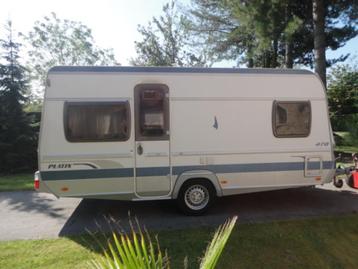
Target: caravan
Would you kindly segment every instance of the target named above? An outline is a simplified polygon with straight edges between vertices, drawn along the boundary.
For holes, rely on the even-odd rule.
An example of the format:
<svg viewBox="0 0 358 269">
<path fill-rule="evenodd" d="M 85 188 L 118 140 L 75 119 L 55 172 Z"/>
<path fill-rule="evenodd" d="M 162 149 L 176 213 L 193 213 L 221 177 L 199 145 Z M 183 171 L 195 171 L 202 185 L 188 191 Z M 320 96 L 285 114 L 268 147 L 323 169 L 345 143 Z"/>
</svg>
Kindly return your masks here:
<svg viewBox="0 0 358 269">
<path fill-rule="evenodd" d="M 316 185 L 331 182 L 335 172 L 333 150 L 334 143 L 328 115 L 327 101 L 324 86 L 314 73 L 304 70 L 201 68 L 147 67 L 69 67 L 59 66 L 51 69 L 48 74 L 44 101 L 39 144 L 39 170 L 34 177 L 37 190 L 52 193 L 59 197 L 76 197 L 129 200 L 177 199 L 180 208 L 188 214 L 202 214 L 216 197 L 245 193 Z"/>
</svg>

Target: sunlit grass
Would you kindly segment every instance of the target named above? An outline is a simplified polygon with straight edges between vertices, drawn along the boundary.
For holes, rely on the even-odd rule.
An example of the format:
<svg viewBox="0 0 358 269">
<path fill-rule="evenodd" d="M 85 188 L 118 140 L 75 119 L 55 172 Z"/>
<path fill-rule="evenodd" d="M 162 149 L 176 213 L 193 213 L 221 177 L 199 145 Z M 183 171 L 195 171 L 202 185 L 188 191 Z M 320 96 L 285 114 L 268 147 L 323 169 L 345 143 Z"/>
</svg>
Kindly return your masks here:
<svg viewBox="0 0 358 269">
<path fill-rule="evenodd" d="M 3 191 L 10 191 L 29 190 L 33 190 L 33 174 L 29 173 L 25 174 L 26 173 L 22 174 L 2 175 L 0 177 L 0 192 Z"/>
<path fill-rule="evenodd" d="M 358 214 L 304 220 L 279 221 L 268 223 L 244 224 L 236 225 L 218 262 L 217 268 L 322 268 L 358 268 Z M 0 242 L 0 268 L 19 268 L 56 269 L 89 268 L 89 261 L 96 255 L 101 255 L 101 249 L 96 247 L 95 242 L 88 237 L 76 236 L 76 237 L 45 240 L 29 240 L 6 242 Z M 201 261 L 198 257 L 203 257 L 205 248 L 212 239 L 215 228 L 197 228 L 182 230 L 162 231 L 158 232 L 158 240 L 163 251 L 167 250 L 170 261 L 171 268 L 183 268 L 183 260 L 187 257 L 188 268 L 198 268 Z M 150 235 L 155 237 L 155 232 Z"/>
</svg>

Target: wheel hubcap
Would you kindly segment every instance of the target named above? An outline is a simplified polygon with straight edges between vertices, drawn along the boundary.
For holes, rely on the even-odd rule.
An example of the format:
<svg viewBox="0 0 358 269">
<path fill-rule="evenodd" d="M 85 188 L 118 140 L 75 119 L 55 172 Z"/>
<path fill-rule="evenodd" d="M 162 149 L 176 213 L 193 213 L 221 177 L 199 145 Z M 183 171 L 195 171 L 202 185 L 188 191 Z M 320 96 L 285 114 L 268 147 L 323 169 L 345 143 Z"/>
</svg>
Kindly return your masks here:
<svg viewBox="0 0 358 269">
<path fill-rule="evenodd" d="M 197 210 L 203 209 L 208 203 L 209 201 L 209 193 L 207 188 L 201 185 L 193 185 L 186 190 L 185 195 L 185 202 L 186 204 L 190 209 Z"/>
</svg>

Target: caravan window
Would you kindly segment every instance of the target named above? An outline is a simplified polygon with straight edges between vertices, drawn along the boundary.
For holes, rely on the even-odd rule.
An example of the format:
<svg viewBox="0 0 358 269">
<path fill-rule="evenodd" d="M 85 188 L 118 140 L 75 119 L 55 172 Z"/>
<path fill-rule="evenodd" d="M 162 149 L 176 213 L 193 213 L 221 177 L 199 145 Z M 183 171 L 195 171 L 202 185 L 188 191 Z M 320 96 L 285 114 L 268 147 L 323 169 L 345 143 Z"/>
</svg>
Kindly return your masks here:
<svg viewBox="0 0 358 269">
<path fill-rule="evenodd" d="M 298 101 L 300 102 L 292 101 L 285 101 L 281 102 L 276 100 L 273 105 L 273 132 L 276 137 L 306 137 L 309 135 L 311 127 L 311 109 L 310 102 L 306 101 Z"/>
<path fill-rule="evenodd" d="M 165 140 L 169 139 L 168 131 L 169 129 L 169 111 L 168 94 L 168 90 L 167 86 L 160 84 L 141 84 L 136 86 L 135 92 L 136 98 L 136 141 L 151 140 Z"/>
<path fill-rule="evenodd" d="M 93 142 L 116 141 L 125 141 L 129 139 L 130 131 L 130 121 L 129 119 L 130 113 L 128 100 L 121 102 L 69 102 L 65 103 L 65 135 L 67 140 L 71 142 Z"/>
</svg>

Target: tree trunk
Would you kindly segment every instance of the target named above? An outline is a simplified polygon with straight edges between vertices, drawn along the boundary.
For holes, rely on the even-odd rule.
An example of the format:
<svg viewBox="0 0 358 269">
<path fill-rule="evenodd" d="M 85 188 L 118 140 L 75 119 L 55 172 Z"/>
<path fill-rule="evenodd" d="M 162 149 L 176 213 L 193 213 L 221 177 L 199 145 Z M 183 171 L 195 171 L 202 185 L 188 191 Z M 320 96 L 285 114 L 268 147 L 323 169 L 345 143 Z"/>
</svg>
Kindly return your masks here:
<svg viewBox="0 0 358 269">
<path fill-rule="evenodd" d="M 325 32 L 324 34 L 325 26 L 325 15 L 324 0 L 312 0 L 313 11 L 314 43 L 314 49 L 315 67 L 315 71 L 320 77 L 325 87 L 326 85 L 326 62 L 325 47 L 326 49 L 325 42 Z"/>
<path fill-rule="evenodd" d="M 285 67 L 288 68 L 292 69 L 293 68 L 293 64 L 292 47 L 292 41 L 290 40 L 286 40 L 285 43 Z"/>
<path fill-rule="evenodd" d="M 249 57 L 247 67 L 249 68 L 253 68 L 254 66 L 254 61 L 252 57 Z"/>
<path fill-rule="evenodd" d="M 277 68 L 278 64 L 277 60 L 278 50 L 278 38 L 275 37 L 273 41 L 273 51 L 272 56 L 271 67 L 273 68 Z"/>
<path fill-rule="evenodd" d="M 249 44 L 247 51 L 248 58 L 247 61 L 247 67 L 249 68 L 253 68 L 254 66 L 254 59 L 252 57 L 252 48 Z"/>
</svg>

